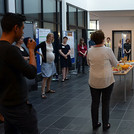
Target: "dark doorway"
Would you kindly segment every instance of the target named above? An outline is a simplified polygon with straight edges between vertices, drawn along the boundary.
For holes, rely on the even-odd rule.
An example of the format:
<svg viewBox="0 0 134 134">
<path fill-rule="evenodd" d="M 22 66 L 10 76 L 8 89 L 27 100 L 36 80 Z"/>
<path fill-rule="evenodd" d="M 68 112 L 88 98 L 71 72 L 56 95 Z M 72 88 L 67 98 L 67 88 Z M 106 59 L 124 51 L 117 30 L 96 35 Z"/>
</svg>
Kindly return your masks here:
<svg viewBox="0 0 134 134">
<path fill-rule="evenodd" d="M 126 39 L 129 39 L 132 47 L 132 38 L 131 31 L 129 30 L 114 30 L 116 31 L 112 31 L 112 48 L 115 55 L 118 60 L 120 58 L 118 57 L 119 51 L 119 47 L 120 41 L 121 39 L 122 48 L 123 46 L 122 53 L 125 53 L 123 52 L 124 48 L 124 45 L 122 44 L 126 43 Z M 131 56 L 132 58 L 132 54 L 131 52 Z M 124 54 L 120 55 L 123 56 L 123 55 Z"/>
</svg>

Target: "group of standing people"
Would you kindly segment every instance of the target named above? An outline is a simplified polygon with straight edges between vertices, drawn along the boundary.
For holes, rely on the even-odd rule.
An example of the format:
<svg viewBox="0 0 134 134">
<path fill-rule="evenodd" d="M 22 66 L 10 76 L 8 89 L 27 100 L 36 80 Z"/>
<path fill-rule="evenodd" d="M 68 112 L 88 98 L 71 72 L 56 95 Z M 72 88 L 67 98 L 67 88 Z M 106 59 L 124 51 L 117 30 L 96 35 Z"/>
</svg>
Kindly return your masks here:
<svg viewBox="0 0 134 134">
<path fill-rule="evenodd" d="M 24 22 L 26 20 L 25 16 L 19 14 L 9 13 L 3 16 L 1 23 L 2 29 L 2 35 L 0 39 L 0 94 L 0 112 L 4 117 L 4 122 L 5 134 L 39 134 L 37 123 L 37 119 L 36 112 L 32 105 L 28 101 L 28 89 L 27 89 L 25 77 L 32 79 L 36 77 L 37 71 L 36 61 L 35 56 L 35 52 L 42 56 L 42 64 L 41 68 L 43 80 L 42 81 L 42 91 L 41 98 L 47 98 L 46 93 L 56 93 L 50 87 L 52 76 L 56 71 L 54 61 L 53 44 L 54 36 L 52 33 L 48 33 L 46 41 L 43 42 L 36 46 L 36 42 L 32 39 L 28 39 L 27 47 L 29 51 L 28 56 L 27 54 L 22 56 L 22 52 L 24 55 L 25 49 L 21 45 L 23 40 L 23 36 Z M 98 30 L 91 35 L 91 40 L 95 42 L 94 47 L 90 48 L 87 54 L 87 47 L 85 43 L 84 44 L 84 39 L 80 39 L 80 44 L 79 42 L 78 49 L 79 59 L 83 66 L 82 70 L 84 74 L 84 66 L 87 58 L 87 62 L 90 67 L 89 80 L 89 85 L 91 93 L 92 99 L 91 110 L 93 130 L 97 129 L 102 125 L 99 121 L 99 107 L 101 97 L 102 99 L 102 116 L 103 130 L 106 130 L 110 128 L 109 117 L 109 110 L 110 98 L 113 88 L 115 80 L 113 74 L 111 67 L 113 66 L 117 66 L 118 62 L 114 55 L 112 50 L 108 47 L 104 47 L 104 41 L 105 37 L 104 33 L 100 30 Z M 59 50 L 61 63 L 62 73 L 62 81 L 67 80 L 68 69 L 71 65 L 71 60 L 70 56 L 71 50 L 67 43 L 68 37 L 63 37 L 63 43 L 59 45 Z M 41 47 L 42 53 L 39 53 L 37 50 Z M 13 42 L 17 42 L 16 46 L 12 46 Z M 47 87 L 45 92 L 46 83 L 47 83 Z M 77 71 L 80 71 L 79 67 Z"/>
<path fill-rule="evenodd" d="M 55 93 L 55 91 L 50 88 L 52 77 L 56 72 L 56 69 L 54 61 L 55 57 L 53 45 L 54 37 L 53 33 L 49 33 L 47 36 L 46 41 L 42 42 L 38 45 L 36 46 L 35 51 L 35 52 L 41 56 L 42 56 L 42 61 L 41 70 L 43 79 L 42 82 L 42 93 L 41 97 L 44 99 L 47 98 L 46 93 Z M 70 47 L 67 43 L 68 38 L 67 37 L 63 37 L 63 43 L 59 44 L 60 61 L 61 66 L 62 70 L 62 82 L 65 82 L 63 81 L 68 80 L 67 76 L 68 74 L 69 68 L 71 65 L 71 59 L 70 55 L 71 51 Z M 42 53 L 41 53 L 38 51 L 37 51 L 40 47 L 42 51 Z M 45 88 L 46 86 L 46 90 L 45 92 Z M 47 87 L 46 85 L 47 82 Z"/>
<path fill-rule="evenodd" d="M 43 79 L 42 82 L 42 93 L 41 97 L 44 99 L 47 98 L 46 93 L 55 93 L 55 91 L 50 88 L 52 76 L 56 73 L 56 70 L 54 60 L 55 56 L 53 52 L 54 52 L 53 45 L 54 35 L 51 33 L 50 32 L 47 36 L 46 41 L 42 42 L 38 45 L 36 46 L 35 51 L 35 52 L 41 56 L 42 56 L 42 61 L 41 70 Z M 68 75 L 69 69 L 71 66 L 72 65 L 71 60 L 71 55 L 70 57 L 71 50 L 70 46 L 67 43 L 68 39 L 69 38 L 65 36 L 64 38 L 63 36 L 63 40 L 61 44 L 60 43 L 58 47 L 59 49 L 60 58 L 60 62 L 62 73 L 62 82 L 65 82 L 63 81 L 68 80 Z M 80 68 L 82 65 L 82 72 L 85 73 L 85 68 L 87 52 L 87 46 L 84 42 L 84 39 L 82 38 L 81 37 L 80 42 L 78 45 L 78 58 L 79 62 L 78 67 L 78 73 L 80 73 Z M 37 51 L 40 47 L 42 51 L 42 53 L 41 53 L 38 51 Z M 46 90 L 45 92 L 45 88 L 46 86 Z M 47 82 L 47 87 L 46 85 Z"/>
<path fill-rule="evenodd" d="M 131 59 L 131 45 L 130 40 L 128 37 L 125 41 L 125 43 L 123 45 L 123 50 L 122 47 L 122 39 L 119 40 L 118 47 L 118 57 L 117 58 L 119 62 L 123 56 L 123 52 L 125 57 L 126 56 L 128 61 L 129 60 Z M 111 40 L 110 37 L 107 37 L 105 44 L 106 47 L 112 48 Z"/>
</svg>

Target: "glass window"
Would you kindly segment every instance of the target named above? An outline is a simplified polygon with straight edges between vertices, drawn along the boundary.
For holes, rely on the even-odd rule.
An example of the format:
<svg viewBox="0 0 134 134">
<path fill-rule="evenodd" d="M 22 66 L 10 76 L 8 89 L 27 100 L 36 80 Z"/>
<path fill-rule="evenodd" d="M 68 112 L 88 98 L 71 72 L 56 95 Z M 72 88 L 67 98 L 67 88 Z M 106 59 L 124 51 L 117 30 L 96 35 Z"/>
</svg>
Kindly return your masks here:
<svg viewBox="0 0 134 134">
<path fill-rule="evenodd" d="M 97 30 L 99 30 L 99 21 L 97 21 Z"/>
<path fill-rule="evenodd" d="M 56 0 L 43 0 L 43 20 L 52 22 L 56 22 Z"/>
<path fill-rule="evenodd" d="M 16 1 L 15 5 L 16 3 L 16 13 L 20 13 L 21 15 L 22 11 L 22 5 L 21 0 L 16 0 L 15 3 Z"/>
<path fill-rule="evenodd" d="M 2 16 L 0 16 L 0 38 L 2 34 L 1 23 Z"/>
<path fill-rule="evenodd" d="M 41 22 L 39 21 L 34 21 L 33 26 L 35 31 L 37 28 L 41 28 Z"/>
<path fill-rule="evenodd" d="M 56 24 L 44 22 L 43 24 L 44 28 L 43 26 L 44 29 L 49 29 L 53 32 L 56 31 Z"/>
<path fill-rule="evenodd" d="M 78 32 L 78 37 L 77 35 L 78 41 L 78 45 L 81 37 L 82 39 L 82 29 L 78 29 L 77 34 Z"/>
<path fill-rule="evenodd" d="M 78 10 L 78 26 L 84 27 L 84 11 L 79 9 Z"/>
<path fill-rule="evenodd" d="M 68 26 L 68 5 L 66 5 L 66 23 Z"/>
<path fill-rule="evenodd" d="M 40 20 L 41 18 L 41 0 L 24 0 L 24 14 L 25 14 L 27 18 L 29 18 L 28 20 L 38 19 Z M 30 19 L 31 18 L 33 19 L 31 19 Z"/>
<path fill-rule="evenodd" d="M 90 21 L 90 29 L 99 30 L 99 21 L 97 20 L 93 20 L 95 21 Z"/>
<path fill-rule="evenodd" d="M 96 29 L 96 21 L 90 21 L 90 29 Z"/>
<path fill-rule="evenodd" d="M 76 25 L 76 8 L 69 6 L 69 25 Z"/>
<path fill-rule="evenodd" d="M 3 14 L 4 12 L 4 0 L 0 0 L 0 13 Z"/>
<path fill-rule="evenodd" d="M 60 1 L 58 1 L 57 4 L 57 13 L 58 19 L 58 23 L 60 23 Z"/>
</svg>

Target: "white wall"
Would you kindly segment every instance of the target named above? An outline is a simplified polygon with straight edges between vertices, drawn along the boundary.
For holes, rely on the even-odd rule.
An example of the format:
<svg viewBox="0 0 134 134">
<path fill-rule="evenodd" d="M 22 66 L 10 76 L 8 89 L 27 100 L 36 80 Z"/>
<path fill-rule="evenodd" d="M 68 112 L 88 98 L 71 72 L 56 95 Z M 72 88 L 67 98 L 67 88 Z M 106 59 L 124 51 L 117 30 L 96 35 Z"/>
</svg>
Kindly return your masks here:
<svg viewBox="0 0 134 134">
<path fill-rule="evenodd" d="M 112 30 L 131 30 L 132 32 L 132 55 L 134 51 L 134 17 L 105 17 L 101 16 L 99 19 L 100 23 L 100 29 L 102 29 L 105 34 L 105 37 L 109 37 L 108 36 L 112 39 Z M 133 58 L 134 60 L 134 56 L 133 54 Z"/>
<path fill-rule="evenodd" d="M 118 10 L 134 10 L 134 0 L 88 0 L 87 3 L 89 12 L 90 11 L 103 11 Z"/>
<path fill-rule="evenodd" d="M 87 4 L 89 0 L 61 0 L 63 1 L 67 1 L 65 2 L 76 6 L 77 7 L 87 10 L 89 9 L 88 6 L 88 4 Z"/>
</svg>

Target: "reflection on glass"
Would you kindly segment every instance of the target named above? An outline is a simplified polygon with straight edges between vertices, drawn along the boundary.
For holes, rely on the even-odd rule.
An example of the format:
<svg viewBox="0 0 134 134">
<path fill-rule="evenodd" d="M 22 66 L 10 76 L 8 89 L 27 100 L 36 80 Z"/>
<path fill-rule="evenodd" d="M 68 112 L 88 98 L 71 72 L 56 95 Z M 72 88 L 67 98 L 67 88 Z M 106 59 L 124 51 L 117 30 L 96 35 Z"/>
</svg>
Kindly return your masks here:
<svg viewBox="0 0 134 134">
<path fill-rule="evenodd" d="M 22 11 L 22 7 L 21 0 L 16 0 L 16 4 L 15 2 L 16 6 L 16 13 L 20 13 L 21 15 Z"/>
<path fill-rule="evenodd" d="M 76 8 L 69 6 L 69 24 L 72 25 L 76 25 Z"/>
<path fill-rule="evenodd" d="M 4 12 L 4 0 L 0 0 L 0 13 L 3 14 Z"/>
<path fill-rule="evenodd" d="M 61 35 L 60 30 L 60 26 L 62 26 L 58 24 L 58 34 L 60 39 L 61 36 L 60 33 Z"/>
<path fill-rule="evenodd" d="M 1 23 L 0 24 L 0 38 L 2 34 Z M 0 15 L 0 22 L 1 22 L 2 17 Z"/>
<path fill-rule="evenodd" d="M 44 28 L 45 29 L 49 29 L 53 32 L 56 31 L 56 24 L 44 22 L 43 24 Z"/>
<path fill-rule="evenodd" d="M 84 27 L 84 11 L 79 9 L 78 12 L 78 26 Z"/>
<path fill-rule="evenodd" d="M 82 39 L 82 29 L 78 29 L 78 33 L 77 31 L 78 35 L 78 44 L 81 37 Z"/>
<path fill-rule="evenodd" d="M 43 18 L 45 21 L 56 22 L 56 0 L 44 0 L 43 3 Z"/>
<path fill-rule="evenodd" d="M 24 0 L 24 13 L 28 19 L 29 18 L 30 20 L 35 19 L 40 19 L 41 17 L 41 0 Z"/>
<path fill-rule="evenodd" d="M 60 1 L 58 1 L 57 4 L 57 11 L 58 19 L 58 23 L 60 23 Z"/>
<path fill-rule="evenodd" d="M 39 21 L 34 21 L 33 25 L 34 27 L 34 29 L 40 28 L 41 26 L 41 22 Z"/>
</svg>

